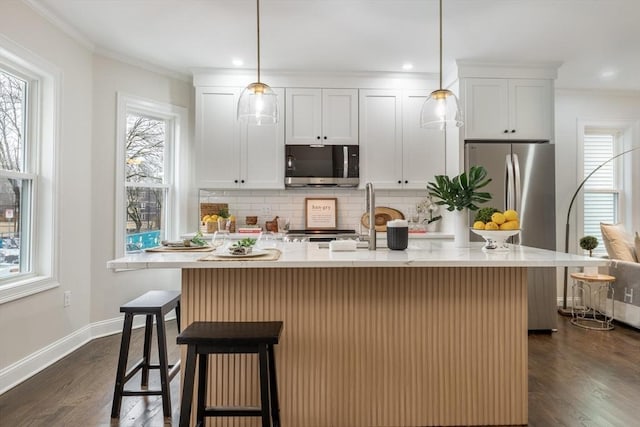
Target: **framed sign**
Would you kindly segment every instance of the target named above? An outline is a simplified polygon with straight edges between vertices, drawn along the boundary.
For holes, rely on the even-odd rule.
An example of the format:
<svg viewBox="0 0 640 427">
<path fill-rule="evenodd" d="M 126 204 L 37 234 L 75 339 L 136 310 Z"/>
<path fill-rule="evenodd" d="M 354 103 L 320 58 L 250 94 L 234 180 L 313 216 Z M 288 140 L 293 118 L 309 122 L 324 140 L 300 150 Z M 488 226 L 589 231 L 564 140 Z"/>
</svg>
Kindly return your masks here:
<svg viewBox="0 0 640 427">
<path fill-rule="evenodd" d="M 333 229 L 337 227 L 337 198 L 305 198 L 305 228 L 310 229 Z"/>
</svg>

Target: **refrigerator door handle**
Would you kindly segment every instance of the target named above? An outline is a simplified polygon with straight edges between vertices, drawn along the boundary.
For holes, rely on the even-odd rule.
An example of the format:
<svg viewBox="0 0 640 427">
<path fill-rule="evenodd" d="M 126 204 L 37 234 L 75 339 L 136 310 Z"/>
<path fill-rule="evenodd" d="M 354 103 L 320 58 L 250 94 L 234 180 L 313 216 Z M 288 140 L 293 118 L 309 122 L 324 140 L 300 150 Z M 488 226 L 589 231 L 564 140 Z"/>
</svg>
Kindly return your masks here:
<svg viewBox="0 0 640 427">
<path fill-rule="evenodd" d="M 519 212 L 521 209 L 521 199 L 522 195 L 521 193 L 522 189 L 521 184 L 521 176 L 520 171 L 519 160 L 518 155 L 514 153 L 513 156 L 514 185 L 515 189 L 514 194 L 515 198 L 514 202 L 513 209 Z"/>
<path fill-rule="evenodd" d="M 513 209 L 514 195 L 514 187 L 513 166 L 511 154 L 507 154 L 505 162 L 505 173 L 506 177 L 505 182 L 505 209 Z"/>
<path fill-rule="evenodd" d="M 516 210 L 517 212 L 521 212 L 521 200 L 522 196 L 521 191 L 522 191 L 520 170 L 518 154 L 513 153 L 513 165 L 514 187 L 514 204 L 512 209 Z M 520 244 L 520 234 L 513 237 L 513 243 Z"/>
</svg>

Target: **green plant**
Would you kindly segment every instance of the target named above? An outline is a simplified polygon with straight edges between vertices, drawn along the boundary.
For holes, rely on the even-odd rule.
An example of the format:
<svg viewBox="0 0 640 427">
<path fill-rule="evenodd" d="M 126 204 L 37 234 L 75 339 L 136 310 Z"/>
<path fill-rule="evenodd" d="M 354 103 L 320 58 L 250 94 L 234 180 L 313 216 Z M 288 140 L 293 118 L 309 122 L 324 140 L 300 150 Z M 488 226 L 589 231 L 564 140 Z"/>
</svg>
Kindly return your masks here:
<svg viewBox="0 0 640 427">
<path fill-rule="evenodd" d="M 499 210 L 495 208 L 491 207 L 485 207 L 478 210 L 475 216 L 474 221 L 481 221 L 485 223 L 489 222 L 491 221 L 491 217 L 495 212 L 499 212 Z"/>
<path fill-rule="evenodd" d="M 435 175 L 435 182 L 428 182 L 427 187 L 429 195 L 439 200 L 435 202 L 438 205 L 446 205 L 448 211 L 461 210 L 465 208 L 474 211 L 478 210 L 477 204 L 489 201 L 492 197 L 490 193 L 477 191 L 491 182 L 491 178 L 487 178 L 487 172 L 485 168 L 481 166 L 472 166 L 467 174 L 466 172 L 452 178 L 445 175 Z"/>
<path fill-rule="evenodd" d="M 229 217 L 229 213 L 227 208 L 221 208 L 218 212 L 218 216 L 223 218 L 227 218 Z"/>
<path fill-rule="evenodd" d="M 580 239 L 579 244 L 582 249 L 585 250 L 589 251 L 589 256 L 592 256 L 592 252 L 598 245 L 598 240 L 596 237 L 592 236 L 585 236 Z"/>
<path fill-rule="evenodd" d="M 231 246 L 234 247 L 251 247 L 256 244 L 256 239 L 252 238 L 245 238 L 236 242 Z"/>
</svg>

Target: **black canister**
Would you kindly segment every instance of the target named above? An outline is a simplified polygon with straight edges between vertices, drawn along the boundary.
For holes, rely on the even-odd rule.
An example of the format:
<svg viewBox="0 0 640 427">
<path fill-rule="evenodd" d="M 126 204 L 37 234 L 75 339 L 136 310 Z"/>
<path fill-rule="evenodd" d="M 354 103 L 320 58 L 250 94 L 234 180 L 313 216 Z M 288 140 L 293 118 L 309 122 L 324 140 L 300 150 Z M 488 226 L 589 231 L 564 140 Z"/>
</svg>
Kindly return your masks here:
<svg viewBox="0 0 640 427">
<path fill-rule="evenodd" d="M 408 246 L 408 222 L 405 220 L 393 220 L 387 222 L 387 245 L 389 249 L 394 250 L 405 250 Z"/>
</svg>

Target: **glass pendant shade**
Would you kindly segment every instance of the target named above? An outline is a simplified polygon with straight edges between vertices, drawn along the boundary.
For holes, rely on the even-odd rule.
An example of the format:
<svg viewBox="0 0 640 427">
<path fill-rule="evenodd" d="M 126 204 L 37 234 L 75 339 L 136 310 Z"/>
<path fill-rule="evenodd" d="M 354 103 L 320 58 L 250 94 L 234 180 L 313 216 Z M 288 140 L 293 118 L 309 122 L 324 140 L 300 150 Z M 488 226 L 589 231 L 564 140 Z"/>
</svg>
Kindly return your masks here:
<svg viewBox="0 0 640 427">
<path fill-rule="evenodd" d="M 421 112 L 420 126 L 424 128 L 437 128 L 443 130 L 448 126 L 462 127 L 463 123 L 458 100 L 454 93 L 446 89 L 441 89 L 433 91 L 423 105 Z"/>
<path fill-rule="evenodd" d="M 262 125 L 274 124 L 278 122 L 279 116 L 277 105 L 277 95 L 268 85 L 258 82 L 253 82 L 242 91 L 239 99 L 237 117 L 241 120 L 249 124 Z"/>
</svg>

